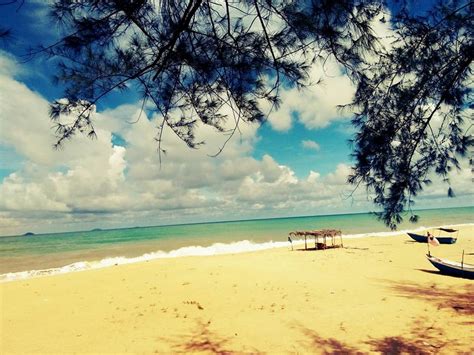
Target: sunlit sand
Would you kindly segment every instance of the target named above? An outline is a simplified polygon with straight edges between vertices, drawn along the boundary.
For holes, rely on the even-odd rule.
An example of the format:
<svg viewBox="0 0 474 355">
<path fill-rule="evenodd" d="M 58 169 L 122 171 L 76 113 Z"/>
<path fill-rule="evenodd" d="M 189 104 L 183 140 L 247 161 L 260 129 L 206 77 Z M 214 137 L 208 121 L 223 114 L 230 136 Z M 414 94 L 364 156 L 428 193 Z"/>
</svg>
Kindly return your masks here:
<svg viewBox="0 0 474 355">
<path fill-rule="evenodd" d="M 50 352 L 148 353 L 193 352 L 214 353 L 267 352 L 334 353 L 380 352 L 387 353 L 469 353 L 474 351 L 473 314 L 474 281 L 440 275 L 425 258 L 427 244 L 411 242 L 408 236 L 344 239 L 344 248 L 321 251 L 292 251 L 289 247 L 241 254 L 165 259 L 73 273 L 1 283 L 2 314 L 1 353 Z M 459 261 L 463 250 L 473 246 L 474 227 L 462 227 L 457 244 L 432 248 L 431 254 Z M 467 256 L 465 261 L 473 263 L 474 256 Z"/>
</svg>

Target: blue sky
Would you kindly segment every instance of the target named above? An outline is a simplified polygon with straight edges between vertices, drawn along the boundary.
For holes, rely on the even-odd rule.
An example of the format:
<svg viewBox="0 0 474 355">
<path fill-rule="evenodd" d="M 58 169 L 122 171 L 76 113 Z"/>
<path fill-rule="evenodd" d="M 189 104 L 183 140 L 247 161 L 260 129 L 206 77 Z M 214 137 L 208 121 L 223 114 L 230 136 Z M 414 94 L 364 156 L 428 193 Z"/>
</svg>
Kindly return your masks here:
<svg viewBox="0 0 474 355">
<path fill-rule="evenodd" d="M 69 142 L 61 152 L 52 150 L 54 139 L 47 111 L 49 102 L 62 97 L 62 88 L 52 84 L 51 76 L 54 72 L 54 61 L 37 58 L 26 61 L 24 55 L 30 47 L 53 42 L 58 34 L 47 18 L 47 8 L 43 2 L 28 1 L 17 11 L 16 6 L 0 6 L 2 25 L 13 28 L 13 37 L 0 52 L 0 235 L 23 233 L 27 231 L 42 232 L 239 219 L 370 211 L 375 209 L 363 188 L 348 198 L 353 189 L 345 183 L 351 166 L 349 141 L 354 131 L 350 123 L 351 113 L 338 110 L 335 106 L 350 103 L 355 88 L 336 63 L 329 61 L 324 71 L 317 64 L 311 70 L 312 79 L 323 79 L 323 84 L 303 91 L 289 88 L 282 91 L 282 106 L 278 112 L 273 112 L 261 127 L 250 125 L 241 127 L 241 133 L 234 136 L 222 154 L 215 158 L 208 157 L 219 149 L 226 137 L 207 127 L 201 127 L 197 134 L 208 143 L 197 151 L 186 148 L 184 144 L 165 132 L 164 144 L 168 152 L 160 164 L 154 140 L 161 117 L 151 113 L 136 124 L 125 123 L 136 119 L 140 110 L 139 97 L 133 92 L 109 95 L 97 108 L 96 123 L 99 139 L 92 141 L 80 136 Z M 436 183 L 419 198 L 418 207 L 459 206 L 472 205 L 472 193 L 469 189 L 470 173 L 466 167 L 452 178 L 459 198 L 447 200 L 445 184 Z M 375 27 L 380 37 L 385 39 L 390 33 L 389 24 L 377 23 Z"/>
<path fill-rule="evenodd" d="M 256 145 L 253 156 L 260 159 L 264 154 L 269 154 L 282 164 L 289 166 L 294 170 L 297 176 L 302 178 L 308 175 L 310 171 L 316 169 L 322 174 L 327 174 L 335 170 L 338 164 L 343 163 L 350 164 L 350 155 L 351 151 L 348 141 L 351 136 L 352 130 L 349 120 L 342 121 L 331 123 L 326 127 L 315 130 L 309 130 L 298 121 L 296 117 L 293 117 L 293 126 L 287 131 L 278 131 L 273 129 L 270 124 L 265 124 L 259 129 L 260 139 Z M 304 141 L 310 141 L 317 142 L 319 148 L 316 149 L 302 146 Z"/>
</svg>

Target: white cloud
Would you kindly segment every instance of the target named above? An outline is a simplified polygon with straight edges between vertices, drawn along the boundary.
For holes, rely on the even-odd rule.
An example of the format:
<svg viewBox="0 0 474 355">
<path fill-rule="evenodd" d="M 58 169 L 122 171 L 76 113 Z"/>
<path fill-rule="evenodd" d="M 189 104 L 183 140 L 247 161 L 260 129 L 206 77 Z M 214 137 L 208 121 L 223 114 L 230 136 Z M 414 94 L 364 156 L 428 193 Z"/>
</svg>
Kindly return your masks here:
<svg viewBox="0 0 474 355">
<path fill-rule="evenodd" d="M 309 75 L 309 82 L 314 84 L 300 90 L 296 88 L 281 91 L 281 97 L 282 103 L 278 111 L 271 113 L 268 119 L 271 125 L 275 130 L 282 131 L 286 131 L 290 129 L 292 124 L 292 115 L 295 115 L 297 118 L 306 128 L 311 129 L 323 128 L 333 121 L 348 118 L 351 113 L 342 111 L 337 106 L 348 104 L 352 101 L 355 90 L 354 86 L 348 77 L 344 73 L 341 66 L 334 60 L 330 58 L 324 64 L 317 62 L 311 67 Z"/>
<path fill-rule="evenodd" d="M 319 62 L 314 63 L 310 69 L 308 83 L 317 83 L 300 90 L 293 88 L 281 90 L 281 99 L 282 103 L 279 110 L 270 113 L 268 120 L 273 128 L 278 131 L 287 131 L 292 127 L 293 115 L 308 129 L 315 129 L 324 128 L 334 121 L 348 118 L 353 114 L 346 110 L 342 110 L 337 107 L 351 103 L 356 89 L 342 67 L 331 55 L 323 63 Z M 378 39 L 379 49 L 390 50 L 395 42 L 395 36 L 390 24 L 390 11 L 385 9 L 384 13 L 375 18 L 371 25 L 373 32 Z M 263 109 L 266 113 L 271 108 L 263 103 Z M 364 58 L 370 62 L 376 58 Z"/>
<path fill-rule="evenodd" d="M 14 57 L 8 53 L 0 50 L 0 75 L 8 75 L 13 76 L 20 72 L 22 70 L 21 69 L 18 65 Z"/>
<path fill-rule="evenodd" d="M 302 147 L 307 149 L 319 151 L 320 149 L 320 145 L 316 142 L 312 140 L 303 140 L 301 143 Z"/>
<path fill-rule="evenodd" d="M 335 171 L 331 173 L 326 176 L 326 180 L 329 184 L 334 186 L 341 185 L 346 185 L 348 176 L 352 173 L 352 171 L 351 167 L 345 164 L 338 164 Z"/>
<path fill-rule="evenodd" d="M 378 39 L 379 44 L 384 50 L 389 51 L 395 43 L 396 39 L 395 33 L 391 26 L 391 14 L 388 9 L 384 9 L 383 13 L 380 14 L 372 21 L 371 26 L 373 31 L 375 35 Z"/>
<path fill-rule="evenodd" d="M 27 181 L 22 177 L 14 173 L 13 173 L 3 181 L 3 182 L 0 186 L 0 208 L 7 210 L 19 211 L 35 211 L 39 210 L 56 211 L 60 211 L 65 212 L 70 211 L 66 204 L 58 201 L 48 193 L 51 181 L 43 181 L 39 183 L 32 181 Z"/>
<path fill-rule="evenodd" d="M 460 203 L 470 205 L 472 205 L 474 200 L 474 175 L 467 159 L 462 159 L 460 162 L 461 166 L 460 170 L 453 171 L 449 176 L 449 184 L 440 182 L 441 178 L 432 173 L 430 178 L 434 183 L 426 187 L 418 197 L 420 204 L 428 202 L 430 207 L 434 208 L 439 206 L 432 204 L 437 204 L 438 202 L 443 200 L 455 203 Z M 456 198 L 446 199 L 449 186 L 453 188 Z"/>
</svg>

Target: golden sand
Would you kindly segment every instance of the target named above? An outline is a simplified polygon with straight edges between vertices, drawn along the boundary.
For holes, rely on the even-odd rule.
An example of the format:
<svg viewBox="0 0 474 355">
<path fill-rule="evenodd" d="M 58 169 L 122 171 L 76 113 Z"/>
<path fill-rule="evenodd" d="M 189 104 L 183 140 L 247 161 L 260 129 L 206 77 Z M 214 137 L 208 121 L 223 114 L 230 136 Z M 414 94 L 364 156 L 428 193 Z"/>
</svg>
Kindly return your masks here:
<svg viewBox="0 0 474 355">
<path fill-rule="evenodd" d="M 447 354 L 472 353 L 474 349 L 474 281 L 440 275 L 425 258 L 426 244 L 408 242 L 408 236 L 376 237 L 344 240 L 345 248 L 322 251 L 293 251 L 285 248 L 241 254 L 167 259 L 4 283 L 0 284 L 1 308 L 0 353 L 153 353 L 199 352 L 216 353 L 295 353 L 441 353 Z M 432 254 L 460 261 L 462 250 L 474 252 L 474 227 L 464 227 L 456 244 L 432 248 Z M 474 256 L 467 256 L 465 261 L 474 264 Z"/>
</svg>

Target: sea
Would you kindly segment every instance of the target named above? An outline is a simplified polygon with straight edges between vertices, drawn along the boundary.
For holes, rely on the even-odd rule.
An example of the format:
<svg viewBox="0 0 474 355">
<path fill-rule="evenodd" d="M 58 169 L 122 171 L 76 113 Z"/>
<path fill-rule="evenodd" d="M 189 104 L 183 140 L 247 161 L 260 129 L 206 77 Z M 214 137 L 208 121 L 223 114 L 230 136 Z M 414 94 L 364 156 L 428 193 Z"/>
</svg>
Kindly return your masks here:
<svg viewBox="0 0 474 355">
<path fill-rule="evenodd" d="M 423 230 L 430 227 L 474 224 L 474 206 L 455 208 L 420 210 L 415 212 L 420 217 L 418 223 L 403 222 L 396 231 L 391 231 L 371 213 L 347 214 L 263 219 L 160 226 L 69 232 L 20 236 L 0 237 L 0 281 L 5 281 L 105 267 L 163 258 L 170 258 L 192 256 L 202 256 L 246 252 L 289 246 L 288 238 L 289 232 L 297 230 L 338 229 L 342 231 L 344 238 L 356 238 L 370 236 L 389 236 L 407 231 Z M 297 240 L 293 243 L 302 243 Z"/>
</svg>

